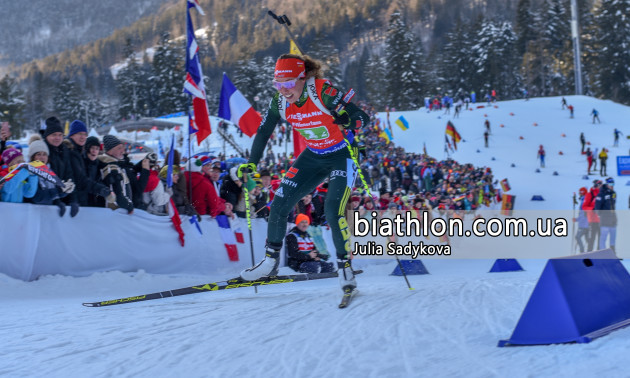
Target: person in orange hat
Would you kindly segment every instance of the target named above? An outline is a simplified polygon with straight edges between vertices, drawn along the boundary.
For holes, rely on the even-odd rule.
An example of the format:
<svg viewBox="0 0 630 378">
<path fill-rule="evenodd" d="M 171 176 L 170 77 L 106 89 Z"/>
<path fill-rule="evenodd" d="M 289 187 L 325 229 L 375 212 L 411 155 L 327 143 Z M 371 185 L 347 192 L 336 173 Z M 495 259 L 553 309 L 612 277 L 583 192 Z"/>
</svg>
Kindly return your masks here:
<svg viewBox="0 0 630 378">
<path fill-rule="evenodd" d="M 288 265 L 297 272 L 304 273 L 326 273 L 334 271 L 334 264 L 330 262 L 326 262 L 329 256 L 320 254 L 307 230 L 310 224 L 310 218 L 304 214 L 298 214 L 296 218 L 296 226 L 285 236 L 285 246 L 288 258 Z"/>
<path fill-rule="evenodd" d="M 356 282 L 349 257 L 351 253 L 349 236 L 350 230 L 344 213 L 357 173 L 357 168 L 350 150 L 355 145 L 354 131 L 369 123 L 369 117 L 357 105 L 345 101 L 343 92 L 322 77 L 322 63 L 307 56 L 291 54 L 284 54 L 278 58 L 275 67 L 273 85 L 276 90 L 253 142 L 250 157 L 245 168 L 258 164 L 269 139 L 280 121 L 285 120 L 291 124 L 291 128 L 299 134 L 306 147 L 286 172 L 272 202 L 269 216 L 265 259 L 253 267 L 241 272 L 241 278 L 248 281 L 278 274 L 279 255 L 285 236 L 287 217 L 297 202 L 307 194 L 312 193 L 319 184 L 329 179 L 328 190 L 325 203 L 325 217 L 331 229 L 338 261 L 340 285 L 345 292 L 356 288 Z"/>
</svg>

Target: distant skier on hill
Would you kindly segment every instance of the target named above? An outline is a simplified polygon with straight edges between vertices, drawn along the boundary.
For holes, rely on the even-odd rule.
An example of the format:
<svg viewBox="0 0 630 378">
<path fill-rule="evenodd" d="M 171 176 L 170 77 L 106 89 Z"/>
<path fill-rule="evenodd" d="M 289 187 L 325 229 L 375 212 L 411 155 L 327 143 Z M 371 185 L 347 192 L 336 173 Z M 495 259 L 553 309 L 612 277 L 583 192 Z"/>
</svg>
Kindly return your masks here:
<svg viewBox="0 0 630 378">
<path fill-rule="evenodd" d="M 573 105 L 569 105 L 568 108 L 570 112 L 570 118 L 574 118 L 574 109 Z"/>
<path fill-rule="evenodd" d="M 614 134 L 614 146 L 617 147 L 618 147 L 619 141 L 619 135 L 624 135 L 616 128 L 615 127 Z"/>
<path fill-rule="evenodd" d="M 587 173 L 589 176 L 591 173 L 591 168 L 593 164 L 593 159 L 594 161 L 592 150 L 591 152 L 590 147 L 587 147 L 585 154 L 586 155 L 588 164 Z"/>
<path fill-rule="evenodd" d="M 545 151 L 542 144 L 541 146 L 540 144 L 537 154 L 538 159 L 540 159 L 540 167 L 543 168 L 545 167 Z"/>
<path fill-rule="evenodd" d="M 567 106 L 567 102 L 565 98 L 563 97 L 562 96 L 562 101 L 561 106 L 562 104 L 562 110 L 564 110 Z"/>
<path fill-rule="evenodd" d="M 602 123 L 601 122 L 599 118 L 599 113 L 594 107 L 591 113 L 591 114 L 593 117 L 593 125 L 595 122 L 596 119 L 598 123 Z"/>
</svg>

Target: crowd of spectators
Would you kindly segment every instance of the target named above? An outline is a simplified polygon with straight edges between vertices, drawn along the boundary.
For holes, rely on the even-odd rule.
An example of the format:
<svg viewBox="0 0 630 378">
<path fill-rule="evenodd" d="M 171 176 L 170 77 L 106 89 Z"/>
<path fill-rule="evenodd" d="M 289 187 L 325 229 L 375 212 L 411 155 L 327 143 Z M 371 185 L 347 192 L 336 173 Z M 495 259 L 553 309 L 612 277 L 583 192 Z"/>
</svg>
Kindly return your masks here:
<svg viewBox="0 0 630 378">
<path fill-rule="evenodd" d="M 60 185 L 33 174 L 31 170 L 18 170 L 2 184 L 0 201 L 57 205 L 62 217 L 69 206 L 71 216 L 75 216 L 82 206 L 108 207 L 112 209 L 122 208 L 130 214 L 137 208 L 158 215 L 167 215 L 170 198 L 181 214 L 193 216 L 225 214 L 230 217 L 246 217 L 246 202 L 250 205 L 251 217 L 266 218 L 276 189 L 294 158 L 291 154 L 275 154 L 270 148 L 247 184 L 236 174 L 237 166 L 230 166 L 224 157 L 194 156 L 185 164 L 178 151 L 173 151 L 172 185 L 167 185 L 168 166 L 152 152 L 136 163 L 130 162 L 123 143 L 116 136 L 106 135 L 101 139 L 87 136 L 87 127 L 79 120 L 73 121 L 65 138 L 59 119 L 52 117 L 46 120 L 46 128 L 30 140 L 28 157 L 22 156 L 21 150 L 5 144 L 10 135 L 3 127 L 2 139 L 2 169 L 0 177 L 4 177 L 22 162 L 44 165 L 60 179 Z M 382 136 L 382 130 L 389 126 L 380 122 L 373 107 L 367 104 L 360 105 L 371 118 L 371 124 L 360 131 L 355 138 L 360 157 L 360 165 L 371 194 L 363 192 L 363 183 L 357 182 L 348 204 L 348 209 L 357 210 L 364 216 L 370 216 L 370 210 L 435 210 L 441 212 L 477 209 L 498 201 L 491 168 L 477 167 L 450 159 L 440 161 L 425 154 L 407 152 Z M 324 203 L 328 186 L 326 181 L 298 202 L 288 221 L 294 223 L 299 214 L 306 216 L 310 226 L 325 226 Z M 278 135 L 271 143 L 276 144 L 291 137 L 290 126 L 279 125 Z M 249 201 L 245 201 L 243 185 L 248 186 Z M 171 152 L 165 151 L 165 162 Z"/>
</svg>

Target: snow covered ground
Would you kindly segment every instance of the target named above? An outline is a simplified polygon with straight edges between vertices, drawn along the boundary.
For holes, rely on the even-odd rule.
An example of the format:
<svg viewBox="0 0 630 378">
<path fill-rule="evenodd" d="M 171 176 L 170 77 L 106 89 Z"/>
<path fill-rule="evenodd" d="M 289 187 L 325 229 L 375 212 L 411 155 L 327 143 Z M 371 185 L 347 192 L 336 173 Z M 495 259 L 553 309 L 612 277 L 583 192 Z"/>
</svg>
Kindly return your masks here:
<svg viewBox="0 0 630 378">
<path fill-rule="evenodd" d="M 0 377 L 140 376 L 165 377 L 175 376 L 194 377 L 258 376 L 293 377 L 505 376 L 522 377 L 629 376 L 630 328 L 619 330 L 587 344 L 497 348 L 497 341 L 510 337 L 546 261 L 521 259 L 525 272 L 487 273 L 494 260 L 442 260 L 425 260 L 430 275 L 408 277 L 415 291 L 408 290 L 402 277 L 389 276 L 395 265 L 392 261 L 360 261 L 365 273 L 358 277 L 360 294 L 348 309 L 337 310 L 340 292 L 336 279 L 262 287 L 257 295 L 249 288 L 199 294 L 102 308 L 81 307 L 82 302 L 124 297 L 226 279 L 222 276 L 175 276 L 106 272 L 83 278 L 49 276 L 27 283 L 0 275 L 0 335 Z M 576 107 L 576 119 L 569 119 L 567 111 L 560 110 L 560 97 L 496 103 L 496 107 L 465 111 L 453 122 L 464 139 L 454 157 L 457 161 L 491 166 L 497 179 L 509 178 L 518 209 L 571 209 L 571 195 L 581 186 L 590 186 L 590 182 L 582 179 L 586 169 L 585 159 L 580 153 L 578 134 L 583 130 L 592 147 L 611 149 L 608 173 L 617 180 L 618 209 L 625 209 L 629 192 L 625 178 L 616 176 L 615 156 L 627 153 L 630 142 L 622 138 L 619 148 L 612 148 L 614 127 L 629 135 L 630 108 L 613 103 L 580 96 L 566 99 Z M 437 112 L 391 113 L 391 123 L 402 113 L 412 126 L 404 133 L 394 125 L 395 142 L 410 150 L 420 152 L 425 141 L 430 154 L 442 159 L 444 132 L 447 117 Z M 491 120 L 492 136 L 489 149 L 484 149 L 482 139 L 484 114 Z M 536 153 L 539 143 L 547 149 L 547 167 L 537 174 Z M 593 107 L 599 109 L 602 125 L 592 125 L 588 115 Z M 528 201 L 534 193 L 544 196 L 545 202 Z"/>
</svg>

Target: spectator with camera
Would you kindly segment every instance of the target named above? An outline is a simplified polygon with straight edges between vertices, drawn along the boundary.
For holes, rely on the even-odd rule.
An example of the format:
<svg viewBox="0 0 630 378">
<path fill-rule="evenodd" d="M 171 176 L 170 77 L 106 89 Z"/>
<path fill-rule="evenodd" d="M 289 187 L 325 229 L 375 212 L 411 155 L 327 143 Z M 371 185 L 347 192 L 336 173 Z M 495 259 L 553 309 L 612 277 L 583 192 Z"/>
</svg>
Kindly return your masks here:
<svg viewBox="0 0 630 378">
<path fill-rule="evenodd" d="M 106 206 L 115 209 L 120 207 L 126 210 L 130 215 L 138 203 L 144 207 L 141 198 L 149 176 L 149 159 L 144 159 L 138 164 L 141 164 L 141 171 L 139 179 L 136 171 L 138 168 L 133 166 L 125 155 L 125 146 L 117 137 L 110 135 L 106 135 L 103 139 L 103 143 L 105 154 L 97 156 L 103 165 L 101 172 L 102 181 L 115 193 L 115 202 L 109 198 L 106 202 Z M 133 200 L 139 196 L 140 200 Z"/>
</svg>

